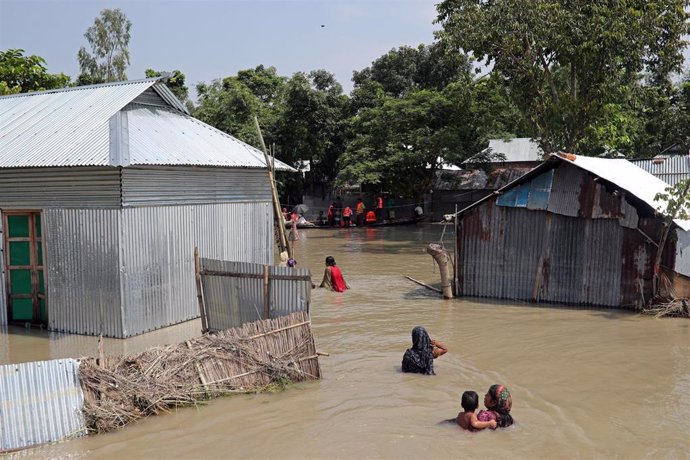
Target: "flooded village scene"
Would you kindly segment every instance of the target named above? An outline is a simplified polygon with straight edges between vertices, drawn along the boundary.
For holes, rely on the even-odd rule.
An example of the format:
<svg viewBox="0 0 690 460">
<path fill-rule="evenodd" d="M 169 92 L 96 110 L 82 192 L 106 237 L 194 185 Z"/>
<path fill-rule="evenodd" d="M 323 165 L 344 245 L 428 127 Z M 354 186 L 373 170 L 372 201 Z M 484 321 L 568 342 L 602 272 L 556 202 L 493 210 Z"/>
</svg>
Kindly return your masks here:
<svg viewBox="0 0 690 460">
<path fill-rule="evenodd" d="M 450 458 L 689 458 L 690 437 L 690 0 L 591 1 L 537 0 L 131 1 L 0 0 L 0 456 L 11 458 L 445 459 Z"/>
</svg>

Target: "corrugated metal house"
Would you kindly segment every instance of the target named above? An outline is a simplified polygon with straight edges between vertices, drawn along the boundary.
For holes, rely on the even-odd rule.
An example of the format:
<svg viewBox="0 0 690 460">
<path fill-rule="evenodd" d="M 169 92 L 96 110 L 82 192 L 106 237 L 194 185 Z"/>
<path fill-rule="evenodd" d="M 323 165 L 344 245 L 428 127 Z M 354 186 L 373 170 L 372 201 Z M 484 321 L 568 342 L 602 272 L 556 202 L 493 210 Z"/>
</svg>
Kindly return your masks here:
<svg viewBox="0 0 690 460">
<path fill-rule="evenodd" d="M 643 159 L 631 160 L 632 163 L 657 177 L 670 185 L 675 185 L 679 182 L 690 178 L 690 156 L 687 154 L 661 154 L 649 159 Z"/>
<path fill-rule="evenodd" d="M 160 79 L 141 80 L 0 97 L 0 209 L 2 213 L 1 267 L 3 292 L 0 298 L 0 323 L 44 323 L 52 330 L 117 337 L 127 337 L 197 317 L 193 254 L 195 245 L 205 257 L 268 264 L 273 262 L 273 222 L 271 191 L 262 152 L 192 117 Z M 276 161 L 277 169 L 292 169 Z"/>
<path fill-rule="evenodd" d="M 543 161 L 543 153 L 537 142 L 529 138 L 515 138 L 510 140 L 494 139 L 490 140 L 488 147 L 462 164 L 462 170 L 440 169 L 436 174 L 432 198 L 433 220 L 439 220 L 446 214 L 454 213 L 456 209 L 462 209 L 490 194 L 495 190 L 516 179 L 539 164 Z M 489 163 L 489 167 L 486 171 L 480 166 L 485 163 Z"/>
<path fill-rule="evenodd" d="M 457 256 L 456 287 L 458 295 L 568 304 L 631 308 L 639 308 L 651 295 L 652 270 L 663 222 L 655 211 L 662 204 L 654 201 L 656 193 L 663 192 L 667 184 L 625 160 L 615 160 L 568 155 L 553 156 L 523 176 L 458 213 L 457 224 Z M 687 292 L 690 269 L 690 240 L 686 232 L 690 227 L 690 221 L 675 221 L 677 238 L 668 242 L 661 261 L 679 293 Z"/>
</svg>

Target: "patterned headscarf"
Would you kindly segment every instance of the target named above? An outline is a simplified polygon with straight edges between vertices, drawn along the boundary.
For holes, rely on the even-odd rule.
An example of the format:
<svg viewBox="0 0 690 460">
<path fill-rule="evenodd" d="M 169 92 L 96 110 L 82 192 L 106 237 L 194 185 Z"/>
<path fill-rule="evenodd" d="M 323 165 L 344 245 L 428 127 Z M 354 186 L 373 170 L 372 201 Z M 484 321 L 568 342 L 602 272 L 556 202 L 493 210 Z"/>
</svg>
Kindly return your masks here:
<svg viewBox="0 0 690 460">
<path fill-rule="evenodd" d="M 495 384 L 490 387 L 488 392 L 492 398 L 495 404 L 491 407 L 487 408 L 497 412 L 504 415 L 509 413 L 512 407 L 512 398 L 510 393 L 508 389 L 502 385 Z"/>
<path fill-rule="evenodd" d="M 412 348 L 408 348 L 404 355 L 402 363 L 402 372 L 420 373 L 428 375 L 435 375 L 433 367 L 433 348 L 431 344 L 431 340 L 426 330 L 421 326 L 416 326 L 412 331 Z"/>
</svg>

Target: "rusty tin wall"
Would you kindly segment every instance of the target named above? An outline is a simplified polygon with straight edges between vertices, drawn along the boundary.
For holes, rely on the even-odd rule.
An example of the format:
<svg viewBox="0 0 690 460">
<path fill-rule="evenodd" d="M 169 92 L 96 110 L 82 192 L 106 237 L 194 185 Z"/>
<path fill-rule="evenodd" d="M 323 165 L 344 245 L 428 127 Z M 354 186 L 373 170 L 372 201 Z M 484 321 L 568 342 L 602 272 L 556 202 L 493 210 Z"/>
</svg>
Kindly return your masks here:
<svg viewBox="0 0 690 460">
<path fill-rule="evenodd" d="M 71 359 L 56 360 L 4 365 L 0 367 L 0 451 L 24 448 L 29 446 L 58 441 L 66 438 L 87 435 L 83 411 L 84 398 L 79 381 L 79 362 Z"/>
<path fill-rule="evenodd" d="M 121 337 L 123 331 L 120 286 L 121 267 L 120 248 L 120 210 L 78 209 L 45 209 L 43 215 L 48 311 L 48 325 L 51 330 L 75 333 Z"/>
<path fill-rule="evenodd" d="M 123 336 L 127 337 L 199 317 L 194 276 L 194 249 L 197 245 L 202 255 L 220 259 L 271 264 L 273 260 L 272 217 L 270 203 L 225 203 L 212 205 L 128 208 L 122 209 L 122 226 L 121 233 L 123 265 L 121 283 L 124 317 Z"/>
<path fill-rule="evenodd" d="M 634 306 L 639 298 L 640 286 L 650 274 L 650 254 L 648 244 L 638 232 L 622 228 L 616 219 L 579 219 L 538 211 L 497 206 L 491 201 L 474 209 L 464 216 L 459 228 L 459 288 L 461 295 L 571 304 L 610 306 Z M 624 252 L 630 255 L 623 259 Z"/>
<path fill-rule="evenodd" d="M 222 330 L 239 326 L 248 322 L 264 319 L 264 283 L 263 279 L 264 265 L 260 264 L 224 261 L 202 258 L 202 266 L 204 270 L 234 274 L 240 276 L 217 276 L 207 275 L 203 276 L 203 290 L 209 330 Z M 298 311 L 309 311 L 311 295 L 311 275 L 308 269 L 269 266 L 269 276 L 304 276 L 306 280 L 288 280 L 270 279 L 270 292 L 269 317 L 273 318 L 286 315 Z M 241 275 L 255 275 L 251 278 Z"/>
</svg>

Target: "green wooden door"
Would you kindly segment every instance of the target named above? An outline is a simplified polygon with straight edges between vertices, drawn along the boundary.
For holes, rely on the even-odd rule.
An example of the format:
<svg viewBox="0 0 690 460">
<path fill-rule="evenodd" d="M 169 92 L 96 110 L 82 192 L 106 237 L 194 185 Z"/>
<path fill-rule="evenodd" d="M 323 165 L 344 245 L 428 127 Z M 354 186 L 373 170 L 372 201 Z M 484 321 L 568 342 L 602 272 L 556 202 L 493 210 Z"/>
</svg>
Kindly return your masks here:
<svg viewBox="0 0 690 460">
<path fill-rule="evenodd" d="M 29 323 L 47 323 L 47 315 L 43 257 L 43 244 L 41 226 L 41 212 L 12 212 L 4 214 L 5 222 L 5 244 L 8 303 L 9 312 L 8 317 L 11 322 Z"/>
</svg>

